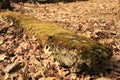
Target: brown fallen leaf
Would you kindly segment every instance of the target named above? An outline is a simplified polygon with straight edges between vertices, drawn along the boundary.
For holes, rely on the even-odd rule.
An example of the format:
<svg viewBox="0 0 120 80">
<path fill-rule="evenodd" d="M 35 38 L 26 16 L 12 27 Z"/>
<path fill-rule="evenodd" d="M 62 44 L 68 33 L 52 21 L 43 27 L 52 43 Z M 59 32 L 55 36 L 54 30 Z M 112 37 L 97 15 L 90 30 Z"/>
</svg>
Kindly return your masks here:
<svg viewBox="0 0 120 80">
<path fill-rule="evenodd" d="M 95 80 L 111 80 L 113 79 L 102 77 L 97 79 Z"/>
<path fill-rule="evenodd" d="M 9 73 L 5 73 L 4 79 L 7 80 L 9 77 Z"/>
<path fill-rule="evenodd" d="M 0 36 L 0 44 L 3 44 L 4 40 L 4 37 L 2 36 Z"/>
<path fill-rule="evenodd" d="M 37 80 L 59 80 L 54 77 L 44 77 L 46 78 L 43 77 Z"/>
<path fill-rule="evenodd" d="M 6 55 L 4 54 L 0 54 L 0 61 L 3 61 L 6 57 Z"/>
<path fill-rule="evenodd" d="M 36 59 L 34 55 L 33 54 L 30 58 L 30 62 L 35 64 L 38 65 L 41 63 Z"/>
<path fill-rule="evenodd" d="M 18 78 L 18 80 L 23 80 L 23 76 L 21 74 Z"/>
</svg>

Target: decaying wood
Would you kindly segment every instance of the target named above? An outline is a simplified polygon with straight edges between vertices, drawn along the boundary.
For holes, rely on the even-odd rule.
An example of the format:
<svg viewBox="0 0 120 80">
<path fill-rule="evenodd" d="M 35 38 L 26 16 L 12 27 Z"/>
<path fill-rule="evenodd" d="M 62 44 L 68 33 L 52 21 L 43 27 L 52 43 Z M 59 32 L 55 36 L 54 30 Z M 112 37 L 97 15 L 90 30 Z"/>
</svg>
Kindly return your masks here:
<svg viewBox="0 0 120 80">
<path fill-rule="evenodd" d="M 80 36 L 76 34 L 62 28 L 56 25 L 52 24 L 45 23 L 41 23 L 41 22 L 35 19 L 34 18 L 27 15 L 24 15 L 17 12 L 8 12 L 10 11 L 1 13 L 2 17 L 6 17 L 10 20 L 12 20 L 14 25 L 18 26 L 23 29 L 23 33 L 25 33 L 30 39 L 33 35 L 34 36 L 38 39 L 38 41 L 43 48 L 44 52 L 49 54 L 54 55 L 56 61 L 58 61 L 62 66 L 67 68 L 72 72 L 77 72 L 84 71 L 84 70 L 89 72 L 92 73 L 96 73 L 103 72 L 106 70 L 106 66 L 108 66 L 109 62 L 110 57 L 111 59 L 112 54 L 112 50 L 106 46 L 99 43 L 91 39 L 87 38 L 83 36 Z"/>
</svg>

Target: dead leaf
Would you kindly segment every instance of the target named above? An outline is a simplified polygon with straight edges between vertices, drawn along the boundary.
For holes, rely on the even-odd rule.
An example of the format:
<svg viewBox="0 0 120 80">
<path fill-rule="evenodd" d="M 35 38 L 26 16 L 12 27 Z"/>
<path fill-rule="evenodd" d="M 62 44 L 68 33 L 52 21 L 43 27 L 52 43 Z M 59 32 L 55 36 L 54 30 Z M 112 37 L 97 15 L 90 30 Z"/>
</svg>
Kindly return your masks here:
<svg viewBox="0 0 120 80">
<path fill-rule="evenodd" d="M 39 65 L 40 63 L 35 57 L 33 54 L 30 58 L 30 62 L 35 63 L 33 64 Z"/>
<path fill-rule="evenodd" d="M 111 80 L 113 79 L 102 77 L 97 79 L 95 80 Z"/>
<path fill-rule="evenodd" d="M 59 80 L 54 77 L 44 77 L 46 78 L 43 77 L 37 80 Z"/>
<path fill-rule="evenodd" d="M 4 37 L 2 36 L 0 36 L 0 44 L 3 44 L 4 40 Z"/>
<path fill-rule="evenodd" d="M 5 73 L 5 78 L 3 79 L 7 80 L 9 77 L 9 73 Z"/>
<path fill-rule="evenodd" d="M 18 80 L 23 80 L 23 76 L 21 74 L 18 78 Z"/>
<path fill-rule="evenodd" d="M 0 54 L 0 61 L 3 61 L 6 57 L 6 55 L 4 54 Z"/>
</svg>

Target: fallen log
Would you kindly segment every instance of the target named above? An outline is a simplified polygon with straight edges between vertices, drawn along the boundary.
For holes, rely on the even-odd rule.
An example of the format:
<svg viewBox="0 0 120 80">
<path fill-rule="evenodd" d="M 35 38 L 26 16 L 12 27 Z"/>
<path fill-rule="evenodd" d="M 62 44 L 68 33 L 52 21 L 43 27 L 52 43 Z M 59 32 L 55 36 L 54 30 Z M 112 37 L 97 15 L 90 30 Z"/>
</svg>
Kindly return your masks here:
<svg viewBox="0 0 120 80">
<path fill-rule="evenodd" d="M 71 31 L 63 29 L 63 28 L 53 24 L 46 23 L 42 23 L 38 20 L 34 19 L 34 18 L 27 15 L 24 15 L 20 13 L 16 12 L 12 12 L 8 11 L 9 12 L 2 12 L 1 15 L 4 19 L 6 17 L 11 20 L 12 20 L 14 25 L 18 26 L 23 29 L 23 33 L 27 35 L 30 39 L 33 35 L 34 36 L 38 39 L 38 41 L 43 48 L 44 52 L 47 53 L 54 55 L 55 60 L 59 62 L 61 65 L 62 66 L 69 69 L 70 72 L 74 72 L 77 73 L 83 71 L 87 71 L 91 74 L 105 72 L 106 68 L 109 65 L 109 61 L 112 55 L 112 50 L 108 47 L 93 40 L 89 38 L 84 37 L 71 32 Z"/>
</svg>

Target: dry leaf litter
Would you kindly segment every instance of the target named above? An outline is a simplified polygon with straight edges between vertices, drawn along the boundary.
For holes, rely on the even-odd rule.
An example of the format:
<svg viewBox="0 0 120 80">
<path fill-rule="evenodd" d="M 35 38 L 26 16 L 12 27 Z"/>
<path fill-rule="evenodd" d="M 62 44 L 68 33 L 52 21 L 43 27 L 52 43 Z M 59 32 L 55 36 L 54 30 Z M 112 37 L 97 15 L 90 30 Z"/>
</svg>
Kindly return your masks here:
<svg viewBox="0 0 120 80">
<path fill-rule="evenodd" d="M 59 25 L 64 28 L 72 31 L 76 33 L 77 34 L 82 35 L 95 40 L 112 48 L 114 53 L 114 54 L 111 60 L 112 70 L 107 72 L 104 76 L 92 75 L 94 76 L 86 75 L 77 75 L 73 73 L 67 75 L 68 71 L 63 68 L 56 62 L 54 62 L 54 56 L 50 56 L 46 54 L 43 52 L 41 47 L 38 43 L 36 38 L 28 39 L 26 35 L 22 34 L 22 29 L 19 28 L 19 26 L 16 26 L 10 21 L 0 18 L 0 80 L 94 80 L 92 79 L 101 80 L 119 80 L 120 78 L 120 11 L 119 4 L 120 6 L 119 0 L 90 0 L 88 1 L 83 1 L 68 3 L 62 3 L 64 2 L 50 4 L 46 4 L 18 3 L 12 3 L 11 5 L 15 7 L 14 11 L 18 11 L 26 15 L 30 15 L 38 19 L 42 22 L 46 22 L 53 23 Z"/>
</svg>

